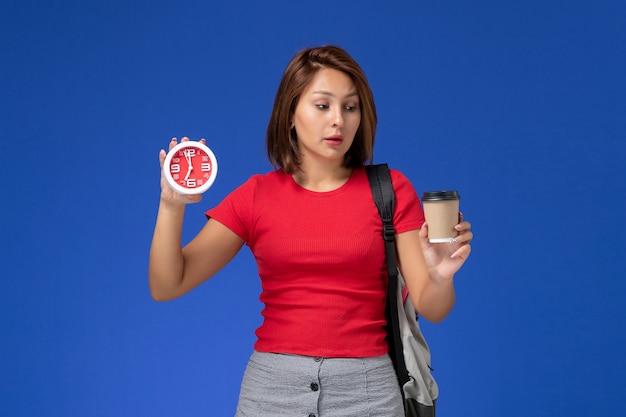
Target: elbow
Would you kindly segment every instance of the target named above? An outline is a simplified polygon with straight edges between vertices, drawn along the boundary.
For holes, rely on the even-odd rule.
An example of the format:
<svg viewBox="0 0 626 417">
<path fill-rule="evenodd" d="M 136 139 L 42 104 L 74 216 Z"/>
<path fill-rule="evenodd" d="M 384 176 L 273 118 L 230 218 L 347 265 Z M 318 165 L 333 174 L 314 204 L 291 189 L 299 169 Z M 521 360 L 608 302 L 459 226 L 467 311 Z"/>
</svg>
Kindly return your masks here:
<svg viewBox="0 0 626 417">
<path fill-rule="evenodd" d="M 150 288 L 150 293 L 153 300 L 157 302 L 165 302 L 170 301 L 178 297 L 178 294 L 174 292 L 170 291 L 164 291 L 163 289 L 155 288 L 157 287 L 151 285 Z"/>
<path fill-rule="evenodd" d="M 165 302 L 173 300 L 177 297 L 172 291 L 168 291 L 152 281 L 150 281 L 149 284 L 150 294 L 153 300 L 157 302 Z"/>
<path fill-rule="evenodd" d="M 434 305 L 432 304 L 413 304 L 416 306 L 415 309 L 419 316 L 434 324 L 440 323 L 445 319 L 446 319 L 451 312 L 454 304 L 448 304 L 438 303 Z"/>
<path fill-rule="evenodd" d="M 163 302 L 168 301 L 168 298 L 166 297 L 162 294 L 151 287 L 150 290 L 150 294 L 154 302 Z"/>
<path fill-rule="evenodd" d="M 434 324 L 440 323 L 449 316 L 452 310 L 453 306 L 451 305 L 441 308 L 431 308 L 427 310 L 423 311 L 419 311 L 418 314 L 423 317 L 430 322 Z"/>
<path fill-rule="evenodd" d="M 170 301 L 171 299 L 171 298 L 163 296 L 163 295 L 151 290 L 151 296 L 154 302 L 163 302 Z"/>
<path fill-rule="evenodd" d="M 441 315 L 422 315 L 425 319 L 434 324 L 438 324 L 442 322 L 447 316 L 447 314 L 442 314 L 444 315 L 439 314 Z"/>
<path fill-rule="evenodd" d="M 178 281 L 156 269 L 151 267 L 148 271 L 148 283 L 150 294 L 153 300 L 157 302 L 166 302 L 174 299 L 181 295 L 180 292 L 181 282 Z"/>
</svg>

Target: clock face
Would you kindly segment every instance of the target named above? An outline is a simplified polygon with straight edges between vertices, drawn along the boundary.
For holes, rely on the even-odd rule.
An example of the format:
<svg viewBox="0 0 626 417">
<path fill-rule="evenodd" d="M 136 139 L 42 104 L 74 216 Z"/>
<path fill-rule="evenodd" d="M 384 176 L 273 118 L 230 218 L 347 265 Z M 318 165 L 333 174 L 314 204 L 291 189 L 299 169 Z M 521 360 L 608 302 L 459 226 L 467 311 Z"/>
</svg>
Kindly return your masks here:
<svg viewBox="0 0 626 417">
<path fill-rule="evenodd" d="M 169 151 L 164 162 L 163 168 L 165 177 L 170 186 L 177 192 L 183 194 L 200 194 L 206 191 L 213 183 L 217 174 L 217 161 L 212 151 L 205 145 L 199 142 L 189 141 L 185 141 L 180 143 Z"/>
</svg>

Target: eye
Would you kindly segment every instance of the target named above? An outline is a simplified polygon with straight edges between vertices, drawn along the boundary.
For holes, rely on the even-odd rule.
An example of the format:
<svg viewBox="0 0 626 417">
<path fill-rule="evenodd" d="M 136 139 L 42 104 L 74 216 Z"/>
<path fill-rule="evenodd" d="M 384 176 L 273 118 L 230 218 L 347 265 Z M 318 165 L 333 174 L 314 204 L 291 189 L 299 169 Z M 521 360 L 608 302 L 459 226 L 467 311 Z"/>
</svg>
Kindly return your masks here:
<svg viewBox="0 0 626 417">
<path fill-rule="evenodd" d="M 323 110 L 325 110 L 329 108 L 329 105 L 323 104 L 317 104 L 315 105 L 318 109 Z"/>
<path fill-rule="evenodd" d="M 360 108 L 356 105 L 348 105 L 350 106 L 345 106 L 345 110 L 350 111 L 348 112 L 353 112 L 358 110 Z"/>
</svg>

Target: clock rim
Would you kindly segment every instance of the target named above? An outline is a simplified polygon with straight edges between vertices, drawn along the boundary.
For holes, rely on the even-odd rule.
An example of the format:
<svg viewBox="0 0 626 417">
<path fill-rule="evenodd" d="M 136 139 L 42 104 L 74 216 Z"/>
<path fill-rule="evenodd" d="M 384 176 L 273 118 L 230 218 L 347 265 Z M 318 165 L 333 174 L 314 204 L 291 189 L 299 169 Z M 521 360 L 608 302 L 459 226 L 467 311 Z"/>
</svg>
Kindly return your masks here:
<svg viewBox="0 0 626 417">
<path fill-rule="evenodd" d="M 175 191 L 180 194 L 190 195 L 197 194 L 201 194 L 207 191 L 213 184 L 217 175 L 218 165 L 217 160 L 213 152 L 208 146 L 197 141 L 186 141 L 178 143 L 174 148 L 169 150 L 164 161 L 163 166 L 164 175 L 169 186 Z M 194 188 L 186 188 L 177 183 L 172 176 L 169 168 L 172 158 L 177 152 L 186 147 L 191 147 L 199 149 L 206 153 L 208 155 L 212 165 L 211 174 L 205 183 L 198 187 Z"/>
</svg>

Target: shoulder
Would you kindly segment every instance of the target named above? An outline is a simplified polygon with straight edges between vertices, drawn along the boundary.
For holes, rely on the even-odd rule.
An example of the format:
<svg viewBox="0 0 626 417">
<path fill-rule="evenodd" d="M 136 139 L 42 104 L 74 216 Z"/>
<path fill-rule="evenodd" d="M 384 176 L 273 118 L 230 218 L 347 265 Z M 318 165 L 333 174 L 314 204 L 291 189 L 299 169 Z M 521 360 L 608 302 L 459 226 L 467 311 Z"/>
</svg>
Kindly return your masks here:
<svg viewBox="0 0 626 417">
<path fill-rule="evenodd" d="M 286 174 L 282 169 L 278 169 L 280 170 L 271 171 L 264 174 L 259 174 L 252 176 L 260 182 L 280 182 L 285 181 L 291 178 L 290 175 Z"/>
<path fill-rule="evenodd" d="M 405 181 L 409 181 L 407 177 L 404 174 L 404 173 L 397 169 L 393 168 L 390 167 L 389 169 L 392 180 Z"/>
<path fill-rule="evenodd" d="M 249 177 L 240 187 L 256 189 L 254 188 L 269 186 L 274 186 L 281 183 L 286 181 L 290 177 L 281 170 L 277 171 L 273 171 L 263 174 L 255 174 Z"/>
<path fill-rule="evenodd" d="M 256 174 L 251 176 L 244 184 L 248 189 L 252 189 L 256 191 L 271 190 L 276 191 L 277 188 L 281 188 L 288 184 L 291 179 L 291 177 L 281 170 L 276 171 L 271 171 L 264 174 Z"/>
<path fill-rule="evenodd" d="M 401 171 L 394 169 L 390 169 L 391 178 L 396 198 L 396 206 L 394 214 L 394 223 L 396 226 L 396 232 L 401 233 L 420 228 L 424 221 L 423 212 L 419 197 L 412 183 Z"/>
<path fill-rule="evenodd" d="M 401 171 L 396 169 L 390 168 L 390 172 L 391 178 L 394 188 L 397 192 L 398 189 L 409 188 L 414 190 L 413 184 L 411 182 Z"/>
<path fill-rule="evenodd" d="M 247 205 L 262 202 L 268 199 L 274 199 L 277 193 L 284 194 L 290 189 L 289 184 L 290 176 L 281 171 L 272 171 L 264 174 L 255 174 L 251 176 L 243 183 L 230 193 L 229 196 L 241 204 Z"/>
<path fill-rule="evenodd" d="M 232 191 L 216 206 L 206 212 L 208 217 L 213 217 L 227 226 L 246 241 L 248 235 L 242 232 L 250 227 L 249 221 L 254 218 L 255 213 L 259 208 L 266 207 L 273 202 L 273 198 L 277 193 L 276 189 L 284 189 L 280 182 L 286 182 L 285 177 L 289 178 L 284 172 L 276 171 L 263 174 L 254 174 Z M 277 192 L 282 195 L 286 193 Z"/>
<path fill-rule="evenodd" d="M 405 190 L 414 190 L 413 184 L 411 182 L 400 170 L 392 168 L 388 166 L 389 171 L 391 180 L 394 190 L 396 194 Z M 362 170 L 362 176 L 367 179 L 367 165 Z"/>
</svg>

